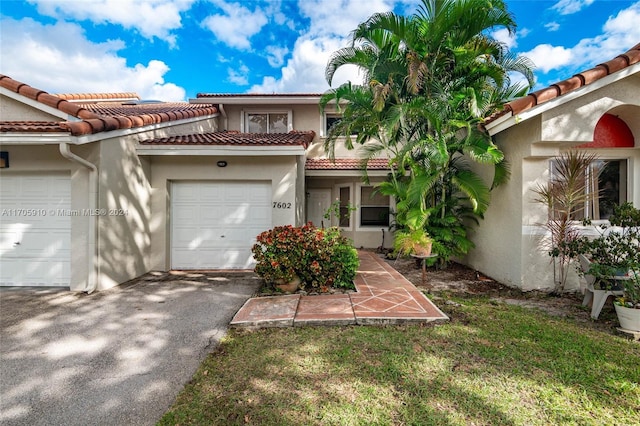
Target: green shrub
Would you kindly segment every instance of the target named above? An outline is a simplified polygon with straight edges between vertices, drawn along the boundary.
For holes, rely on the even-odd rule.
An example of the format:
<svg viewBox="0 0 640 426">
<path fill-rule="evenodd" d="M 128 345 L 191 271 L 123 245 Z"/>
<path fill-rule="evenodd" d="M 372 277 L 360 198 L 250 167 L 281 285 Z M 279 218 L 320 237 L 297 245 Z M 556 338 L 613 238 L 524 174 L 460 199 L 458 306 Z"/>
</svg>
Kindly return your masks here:
<svg viewBox="0 0 640 426">
<path fill-rule="evenodd" d="M 316 228 L 310 223 L 301 227 L 285 226 L 279 226 L 260 234 L 257 238 L 257 242 L 252 248 L 252 252 L 257 263 L 254 271 L 267 282 L 273 283 L 279 280 L 286 282 L 290 281 L 296 276 L 300 278 L 304 287 L 318 288 L 325 291 L 330 287 L 339 288 L 354 288 L 353 282 L 359 264 L 357 252 L 350 241 L 341 235 L 338 228 Z"/>
</svg>

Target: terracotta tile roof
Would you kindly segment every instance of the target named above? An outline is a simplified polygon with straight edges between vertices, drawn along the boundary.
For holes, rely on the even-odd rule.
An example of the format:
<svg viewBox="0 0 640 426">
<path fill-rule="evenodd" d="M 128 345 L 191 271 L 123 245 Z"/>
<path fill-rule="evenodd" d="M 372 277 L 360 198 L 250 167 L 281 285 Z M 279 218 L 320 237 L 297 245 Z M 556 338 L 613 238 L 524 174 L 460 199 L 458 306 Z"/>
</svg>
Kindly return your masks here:
<svg viewBox="0 0 640 426">
<path fill-rule="evenodd" d="M 362 170 L 361 160 L 352 158 L 336 158 L 335 160 L 327 159 L 307 159 L 305 167 L 306 170 Z M 370 159 L 367 165 L 367 170 L 390 170 L 389 165 L 389 159 Z"/>
<path fill-rule="evenodd" d="M 114 103 L 82 104 L 71 102 L 12 79 L 5 75 L 0 74 L 0 87 L 7 89 L 79 119 L 79 121 L 68 121 L 52 122 L 46 125 L 40 122 L 38 128 L 49 128 L 51 132 L 57 125 L 61 130 L 54 130 L 70 132 L 74 136 L 80 136 L 115 130 L 141 127 L 146 125 L 218 114 L 218 110 L 216 106 L 209 104 L 169 103 L 161 103 L 130 105 L 114 105 Z M 0 122 L 0 132 L 38 132 L 43 130 L 35 130 L 33 123 L 25 122 Z"/>
<path fill-rule="evenodd" d="M 67 129 L 62 126 L 60 122 L 36 121 L 0 121 L 0 132 L 26 132 L 30 133 L 61 132 L 67 132 Z"/>
<path fill-rule="evenodd" d="M 140 98 L 137 93 L 131 92 L 124 92 L 120 93 L 82 93 L 60 94 L 54 94 L 59 98 L 70 101 L 93 101 L 116 100 L 139 100 Z"/>
<path fill-rule="evenodd" d="M 595 67 L 577 74 L 568 79 L 561 81 L 550 86 L 531 93 L 525 96 L 504 104 L 503 109 L 487 118 L 484 124 L 486 125 L 499 118 L 510 113 L 515 115 L 548 101 L 561 96 L 569 92 L 592 83 L 596 81 L 630 66 L 640 62 L 640 43 L 639 43 L 626 52 L 614 58 Z"/>
<path fill-rule="evenodd" d="M 306 148 L 311 142 L 315 136 L 315 132 L 311 131 L 292 131 L 288 133 L 265 134 L 263 133 L 242 133 L 235 131 L 226 131 L 224 132 L 214 132 L 202 134 L 194 134 L 151 139 L 140 142 L 143 145 L 215 145 L 238 146 L 302 146 Z"/>
</svg>

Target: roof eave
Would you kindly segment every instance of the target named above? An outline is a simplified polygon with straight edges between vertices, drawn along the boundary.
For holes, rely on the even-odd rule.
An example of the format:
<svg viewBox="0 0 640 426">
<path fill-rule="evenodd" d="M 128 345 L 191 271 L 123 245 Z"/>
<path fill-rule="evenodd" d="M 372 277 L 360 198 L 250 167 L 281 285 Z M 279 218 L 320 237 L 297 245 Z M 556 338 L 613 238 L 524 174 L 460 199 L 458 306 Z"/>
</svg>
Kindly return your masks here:
<svg viewBox="0 0 640 426">
<path fill-rule="evenodd" d="M 588 84 L 566 93 L 558 97 L 532 107 L 514 115 L 512 111 L 486 125 L 485 127 L 491 136 L 501 132 L 517 124 L 532 118 L 557 107 L 574 100 L 587 94 L 640 72 L 640 63 L 636 63 L 625 68 L 615 73 L 606 76 L 592 83 Z"/>
<path fill-rule="evenodd" d="M 74 137 L 67 132 L 2 132 L 0 135 L 0 145 L 44 145 L 66 143 L 75 144 Z"/>
<path fill-rule="evenodd" d="M 361 177 L 364 173 L 364 171 L 359 169 L 348 169 L 338 170 L 334 169 L 330 170 L 313 170 L 305 169 L 305 176 L 314 177 L 335 177 L 339 176 L 341 177 L 345 176 L 352 177 Z M 366 173 L 368 176 L 385 177 L 390 173 L 390 170 L 367 170 Z"/>
<path fill-rule="evenodd" d="M 138 155 L 169 156 L 178 156 L 182 155 L 195 156 L 222 156 L 226 155 L 233 156 L 298 156 L 306 154 L 303 146 L 245 146 L 223 145 L 185 145 L 181 144 L 171 145 L 166 144 L 152 145 L 143 145 L 137 144 L 136 149 Z"/>
<path fill-rule="evenodd" d="M 238 105 L 244 105 L 248 104 L 255 105 L 280 105 L 303 104 L 319 104 L 320 100 L 320 96 L 282 96 L 278 97 L 260 96 L 231 96 L 227 97 L 223 96 L 216 96 L 212 97 L 193 98 L 189 99 L 189 103 L 196 104 L 215 104 Z"/>
</svg>

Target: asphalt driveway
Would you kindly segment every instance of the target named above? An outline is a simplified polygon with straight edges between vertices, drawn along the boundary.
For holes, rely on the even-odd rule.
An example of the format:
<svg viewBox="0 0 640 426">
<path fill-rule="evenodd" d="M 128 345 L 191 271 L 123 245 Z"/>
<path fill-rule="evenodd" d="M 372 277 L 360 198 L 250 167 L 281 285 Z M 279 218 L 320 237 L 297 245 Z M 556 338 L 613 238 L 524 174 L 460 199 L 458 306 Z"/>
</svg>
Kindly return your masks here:
<svg viewBox="0 0 640 426">
<path fill-rule="evenodd" d="M 259 287 L 260 280 L 251 273 L 216 273 L 179 276 L 164 273 L 148 275 L 110 290 L 89 295 L 54 289 L 0 289 L 0 425 L 153 425 L 162 416 L 205 357 L 226 333 L 228 323 L 239 308 Z"/>
</svg>

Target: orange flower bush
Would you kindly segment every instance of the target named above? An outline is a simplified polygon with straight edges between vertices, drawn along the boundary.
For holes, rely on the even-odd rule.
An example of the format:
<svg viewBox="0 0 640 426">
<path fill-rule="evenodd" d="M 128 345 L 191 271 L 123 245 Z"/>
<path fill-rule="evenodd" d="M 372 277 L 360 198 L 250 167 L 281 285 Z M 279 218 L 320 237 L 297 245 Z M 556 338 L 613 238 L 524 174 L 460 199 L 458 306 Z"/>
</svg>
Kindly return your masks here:
<svg viewBox="0 0 640 426">
<path fill-rule="evenodd" d="M 257 238 L 257 242 L 252 248 L 252 252 L 257 263 L 254 271 L 266 281 L 272 283 L 279 281 L 288 282 L 299 276 L 304 287 L 327 289 L 331 287 L 354 288 L 353 280 L 359 264 L 357 252 L 350 241 L 341 235 L 338 228 L 317 228 L 310 223 L 300 227 L 294 227 L 290 225 L 276 227 L 260 234 Z"/>
</svg>

